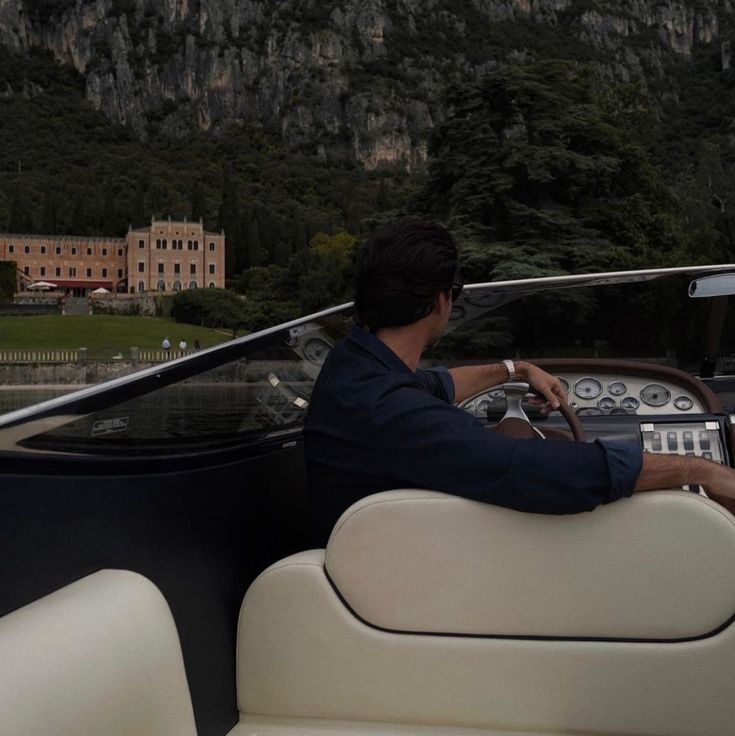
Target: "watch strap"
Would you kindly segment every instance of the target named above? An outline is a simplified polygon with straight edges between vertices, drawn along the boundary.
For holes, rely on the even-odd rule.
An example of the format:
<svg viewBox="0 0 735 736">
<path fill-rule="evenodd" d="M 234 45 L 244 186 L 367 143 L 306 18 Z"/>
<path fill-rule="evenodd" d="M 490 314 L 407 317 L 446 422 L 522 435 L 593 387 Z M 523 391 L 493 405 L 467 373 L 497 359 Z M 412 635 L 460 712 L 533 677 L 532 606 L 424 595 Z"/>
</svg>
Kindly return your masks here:
<svg viewBox="0 0 735 736">
<path fill-rule="evenodd" d="M 507 381 L 510 382 L 514 381 L 516 377 L 515 366 L 513 361 L 509 359 L 505 359 L 501 361 L 506 367 L 508 371 L 508 377 Z"/>
</svg>

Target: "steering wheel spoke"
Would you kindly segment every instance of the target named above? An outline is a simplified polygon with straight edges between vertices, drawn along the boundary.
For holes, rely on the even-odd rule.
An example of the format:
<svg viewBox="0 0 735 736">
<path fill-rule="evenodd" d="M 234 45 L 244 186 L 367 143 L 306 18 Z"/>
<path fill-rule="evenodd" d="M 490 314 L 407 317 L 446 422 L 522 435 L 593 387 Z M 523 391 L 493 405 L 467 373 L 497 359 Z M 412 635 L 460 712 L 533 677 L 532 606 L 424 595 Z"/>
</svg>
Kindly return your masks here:
<svg viewBox="0 0 735 736">
<path fill-rule="evenodd" d="M 523 399 L 529 394 L 530 387 L 528 383 L 522 382 L 510 382 L 488 389 L 492 391 L 502 390 L 506 398 L 507 406 L 505 414 L 494 430 L 517 439 L 529 438 L 538 439 L 546 439 L 544 433 L 532 424 L 524 410 L 522 404 Z M 584 430 L 579 419 L 570 406 L 564 404 L 558 409 L 565 419 L 575 441 L 585 441 Z"/>
</svg>

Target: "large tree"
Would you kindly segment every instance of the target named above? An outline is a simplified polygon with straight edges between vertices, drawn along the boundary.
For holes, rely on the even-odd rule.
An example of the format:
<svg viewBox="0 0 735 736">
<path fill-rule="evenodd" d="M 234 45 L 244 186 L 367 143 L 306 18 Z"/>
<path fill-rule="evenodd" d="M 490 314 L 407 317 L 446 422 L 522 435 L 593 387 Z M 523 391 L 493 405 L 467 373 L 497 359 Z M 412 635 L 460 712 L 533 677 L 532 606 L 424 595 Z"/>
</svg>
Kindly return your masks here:
<svg viewBox="0 0 735 736">
<path fill-rule="evenodd" d="M 479 280 L 540 276 L 569 272 L 592 271 L 657 265 L 673 261 L 684 245 L 674 199 L 644 152 L 621 123 L 625 118 L 600 92 L 601 83 L 564 62 L 546 62 L 528 66 L 499 68 L 476 81 L 449 92 L 447 118 L 434 135 L 430 149 L 432 158 L 428 181 L 418 207 L 446 221 L 462 244 L 466 277 Z"/>
</svg>

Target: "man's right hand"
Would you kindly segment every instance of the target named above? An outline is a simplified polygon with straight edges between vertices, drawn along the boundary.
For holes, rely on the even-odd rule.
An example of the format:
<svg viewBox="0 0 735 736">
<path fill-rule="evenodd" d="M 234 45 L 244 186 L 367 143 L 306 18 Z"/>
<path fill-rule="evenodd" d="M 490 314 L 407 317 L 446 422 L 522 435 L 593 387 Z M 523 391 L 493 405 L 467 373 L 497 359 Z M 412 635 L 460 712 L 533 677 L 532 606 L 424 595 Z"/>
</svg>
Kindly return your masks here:
<svg viewBox="0 0 735 736">
<path fill-rule="evenodd" d="M 727 466 L 697 457 L 674 455 L 643 453 L 643 464 L 635 486 L 635 492 L 668 489 L 694 484 L 701 485 L 710 497 L 735 514 L 735 470 Z"/>
</svg>

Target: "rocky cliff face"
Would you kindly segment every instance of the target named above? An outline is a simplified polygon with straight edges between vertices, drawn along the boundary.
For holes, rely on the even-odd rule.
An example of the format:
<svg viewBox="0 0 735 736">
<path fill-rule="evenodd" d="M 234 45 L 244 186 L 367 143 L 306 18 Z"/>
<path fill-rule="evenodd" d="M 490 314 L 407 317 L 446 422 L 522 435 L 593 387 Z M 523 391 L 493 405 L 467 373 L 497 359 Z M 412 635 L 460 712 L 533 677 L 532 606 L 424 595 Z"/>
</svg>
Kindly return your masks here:
<svg viewBox="0 0 735 736">
<path fill-rule="evenodd" d="M 556 55 L 578 55 L 597 64 L 613 80 L 655 79 L 675 95 L 675 83 L 667 78 L 667 70 L 675 60 L 686 60 L 697 46 L 719 42 L 721 22 L 734 14 L 729 0 L 712 0 L 695 3 L 677 0 L 405 0 L 0 0 L 0 43 L 23 54 L 35 47 L 49 49 L 60 63 L 71 65 L 85 77 L 87 98 L 112 119 L 130 125 L 143 135 L 152 122 L 173 134 L 184 134 L 194 126 L 209 131 L 234 122 L 255 122 L 278 128 L 290 143 L 315 148 L 321 155 L 353 158 L 370 170 L 387 165 L 416 171 L 425 164 L 428 132 L 442 114 L 439 99 L 446 84 L 477 74 L 500 61 L 525 61 L 538 56 L 538 34 L 548 31 L 542 44 L 558 44 Z"/>
</svg>

